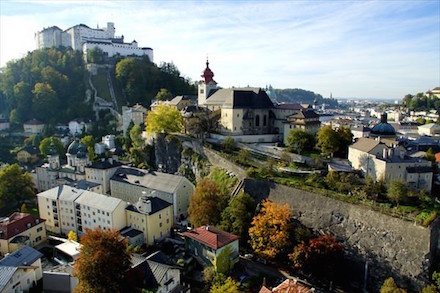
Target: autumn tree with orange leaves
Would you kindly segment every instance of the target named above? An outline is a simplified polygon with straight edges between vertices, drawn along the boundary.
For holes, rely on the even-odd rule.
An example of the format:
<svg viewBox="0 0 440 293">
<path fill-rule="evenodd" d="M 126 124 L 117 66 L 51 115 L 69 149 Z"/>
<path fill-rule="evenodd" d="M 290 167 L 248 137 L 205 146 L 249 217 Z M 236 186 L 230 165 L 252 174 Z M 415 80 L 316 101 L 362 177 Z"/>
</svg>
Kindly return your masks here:
<svg viewBox="0 0 440 293">
<path fill-rule="evenodd" d="M 75 262 L 73 275 L 78 278 L 79 282 L 75 292 L 127 292 L 127 287 L 124 281 L 125 272 L 131 267 L 130 258 L 130 253 L 127 249 L 127 240 L 122 238 L 118 231 L 106 231 L 97 229 L 95 230 L 88 230 L 81 238 L 80 256 Z"/>
<path fill-rule="evenodd" d="M 222 211 L 226 208 L 228 201 L 228 197 L 222 193 L 218 184 L 214 181 L 208 178 L 205 178 L 198 182 L 193 194 L 190 198 L 188 212 L 190 223 L 196 227 L 208 224 L 216 225 L 220 222 Z"/>
<path fill-rule="evenodd" d="M 272 202 L 268 200 L 262 202 L 261 210 L 258 215 L 254 217 L 250 229 L 249 228 L 250 243 L 256 254 L 265 259 L 274 259 L 288 248 L 290 244 L 290 231 L 292 227 L 290 219 L 291 217 L 291 212 L 289 204 L 281 204 Z"/>
<path fill-rule="evenodd" d="M 338 243 L 335 237 L 330 235 L 322 235 L 318 237 L 310 239 L 308 242 L 303 242 L 295 247 L 293 253 L 288 256 L 293 263 L 295 268 L 300 269 L 306 273 L 313 273 L 319 275 L 324 275 L 328 277 L 331 277 L 333 273 L 339 271 L 338 266 L 342 264 L 344 247 Z"/>
</svg>

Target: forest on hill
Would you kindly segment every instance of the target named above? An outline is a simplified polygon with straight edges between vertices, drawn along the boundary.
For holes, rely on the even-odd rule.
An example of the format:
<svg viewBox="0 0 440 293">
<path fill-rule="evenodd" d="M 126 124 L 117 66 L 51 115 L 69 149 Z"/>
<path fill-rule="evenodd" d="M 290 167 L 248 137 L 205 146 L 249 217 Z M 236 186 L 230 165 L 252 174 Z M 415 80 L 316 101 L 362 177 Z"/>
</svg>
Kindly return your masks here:
<svg viewBox="0 0 440 293">
<path fill-rule="evenodd" d="M 23 58 L 9 62 L 0 75 L 0 113 L 9 119 L 12 124 L 19 125 L 28 120 L 35 118 L 49 124 L 54 125 L 60 122 L 65 123 L 77 117 L 95 118 L 92 107 L 93 100 L 86 102 L 86 91 L 89 87 L 88 80 L 89 76 L 81 51 L 77 51 L 70 48 L 46 48 L 30 52 Z M 162 63 L 159 67 L 147 58 L 117 57 L 107 61 L 113 66 L 117 83 L 113 85 L 120 88 L 124 92 L 122 104 L 131 106 L 137 103 L 149 106 L 151 101 L 162 88 L 167 89 L 172 96 L 186 94 L 196 94 L 196 86 L 192 84 L 190 80 L 181 76 L 177 67 L 172 63 Z"/>
<path fill-rule="evenodd" d="M 86 117 L 91 116 L 92 106 L 85 103 L 86 82 L 86 74 L 85 65 L 82 56 L 82 52 L 73 50 L 71 48 L 61 49 L 50 48 L 30 52 L 23 58 L 9 62 L 0 77 L 0 99 L 1 113 L 10 119 L 11 124 L 20 124 L 30 119 L 35 118 L 47 123 L 54 124 L 58 122 L 66 122 L 76 117 Z"/>
<path fill-rule="evenodd" d="M 314 93 L 314 92 L 302 89 L 295 88 L 293 89 L 276 89 L 269 85 L 266 89 L 270 98 L 275 102 L 282 103 L 296 103 L 313 104 L 315 99 L 318 104 L 326 104 L 332 106 L 337 106 L 338 104 L 336 99 L 327 98 L 323 98 L 322 95 Z"/>
</svg>

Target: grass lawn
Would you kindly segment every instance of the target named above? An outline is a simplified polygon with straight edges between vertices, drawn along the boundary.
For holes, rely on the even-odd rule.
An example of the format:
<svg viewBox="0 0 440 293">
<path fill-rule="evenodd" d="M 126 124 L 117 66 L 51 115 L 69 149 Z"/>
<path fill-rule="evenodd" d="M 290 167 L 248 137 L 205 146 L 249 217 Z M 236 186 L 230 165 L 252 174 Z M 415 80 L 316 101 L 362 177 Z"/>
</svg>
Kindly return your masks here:
<svg viewBox="0 0 440 293">
<path fill-rule="evenodd" d="M 110 102 L 112 102 L 109 89 L 108 86 L 107 78 L 107 74 L 105 70 L 99 70 L 97 75 L 93 76 L 92 77 L 92 82 L 94 86 L 97 90 L 98 92 L 98 96 Z"/>
</svg>

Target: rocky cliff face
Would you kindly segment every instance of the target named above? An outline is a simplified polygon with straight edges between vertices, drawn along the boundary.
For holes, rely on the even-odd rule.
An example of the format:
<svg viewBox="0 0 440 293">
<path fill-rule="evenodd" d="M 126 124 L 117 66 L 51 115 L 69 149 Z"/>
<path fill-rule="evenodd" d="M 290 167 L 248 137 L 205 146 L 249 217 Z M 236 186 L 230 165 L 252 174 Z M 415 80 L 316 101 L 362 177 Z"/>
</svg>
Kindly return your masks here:
<svg viewBox="0 0 440 293">
<path fill-rule="evenodd" d="M 155 163 L 158 170 L 159 171 L 168 173 L 173 174 L 177 172 L 179 167 L 181 164 L 181 159 L 182 145 L 180 141 L 175 137 L 171 135 L 165 135 L 161 134 L 163 135 L 158 135 L 154 141 L 154 145 Z"/>
<path fill-rule="evenodd" d="M 187 139 L 184 137 L 159 135 L 154 142 L 155 164 L 158 170 L 164 172 L 173 174 L 177 173 L 186 177 L 194 183 L 197 180 L 205 176 L 209 173 L 209 167 L 210 165 L 204 154 L 202 145 L 200 141 Z"/>
<path fill-rule="evenodd" d="M 314 230 L 333 234 L 343 243 L 347 251 L 346 255 L 353 263 L 362 276 L 365 266 L 365 262 L 368 262 L 368 274 L 367 287 L 371 293 L 377 291 L 385 278 L 392 275 L 398 283 L 407 287 L 410 292 L 418 290 L 428 282 L 429 270 L 436 256 L 439 226 L 439 220 L 435 221 L 430 227 L 423 227 L 410 222 L 395 218 L 370 210 L 365 207 L 350 204 L 308 192 L 272 183 L 245 179 L 244 190 L 258 200 L 266 197 L 276 202 L 289 203 L 296 218 L 304 225 Z M 357 282 L 362 286 L 362 279 Z"/>
</svg>

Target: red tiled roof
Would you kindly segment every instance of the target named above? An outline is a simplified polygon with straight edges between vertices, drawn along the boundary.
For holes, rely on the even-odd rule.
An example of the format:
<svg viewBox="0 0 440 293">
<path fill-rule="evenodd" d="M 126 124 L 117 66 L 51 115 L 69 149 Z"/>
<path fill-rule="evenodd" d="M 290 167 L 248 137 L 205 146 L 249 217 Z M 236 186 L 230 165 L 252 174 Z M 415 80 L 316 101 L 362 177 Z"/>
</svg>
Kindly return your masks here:
<svg viewBox="0 0 440 293">
<path fill-rule="evenodd" d="M 272 293 L 272 291 L 266 287 L 264 286 L 263 285 L 259 292 L 260 293 Z"/>
<path fill-rule="evenodd" d="M 0 239 L 9 239 L 25 231 L 30 228 L 35 226 L 45 221 L 45 220 L 32 215 L 18 212 L 14 212 L 7 221 L 0 222 Z M 30 222 L 30 227 L 27 226 Z"/>
<path fill-rule="evenodd" d="M 286 279 L 285 281 L 276 287 L 272 289 L 272 293 L 310 293 L 314 292 L 314 290 L 302 285 L 298 283 L 297 282 L 296 280 Z"/>
<path fill-rule="evenodd" d="M 216 250 L 240 238 L 235 235 L 222 231 L 210 226 L 202 226 L 188 232 L 184 232 L 184 236 L 190 238 L 206 245 Z"/>
</svg>

